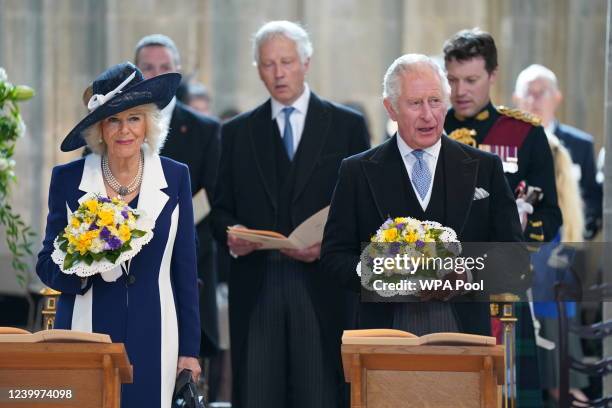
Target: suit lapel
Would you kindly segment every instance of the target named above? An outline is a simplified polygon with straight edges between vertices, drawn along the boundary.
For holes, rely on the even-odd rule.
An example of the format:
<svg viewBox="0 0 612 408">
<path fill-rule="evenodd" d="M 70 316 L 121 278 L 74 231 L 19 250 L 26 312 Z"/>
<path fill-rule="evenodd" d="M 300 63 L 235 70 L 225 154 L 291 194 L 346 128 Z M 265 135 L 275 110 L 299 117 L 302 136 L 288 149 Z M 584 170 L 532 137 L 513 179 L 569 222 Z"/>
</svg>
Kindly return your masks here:
<svg viewBox="0 0 612 408">
<path fill-rule="evenodd" d="M 83 171 L 82 177 L 80 182 L 79 189 L 85 193 L 78 199 L 79 205 L 92 194 L 97 194 L 103 196 L 107 196 L 101 169 L 101 156 L 93 153 L 86 156 Z"/>
<path fill-rule="evenodd" d="M 376 154 L 369 159 L 362 162 L 365 176 L 375 202 L 381 222 L 390 216 L 412 216 L 406 213 L 409 208 L 406 192 L 410 193 L 405 184 L 409 182 L 406 173 L 405 167 L 397 146 L 396 135 L 382 145 Z M 441 153 L 439 160 L 445 160 L 445 205 L 448 225 L 461 235 L 472 203 L 478 168 L 478 160 L 470 157 L 454 142 L 443 136 Z"/>
<path fill-rule="evenodd" d="M 147 217 L 151 218 L 155 222 L 160 214 L 169 198 L 167 194 L 160 190 L 168 186 L 165 177 L 161 163 L 161 158 L 156 154 L 151 155 L 145 155 L 144 169 L 138 202 L 138 209 L 144 211 Z"/>
<path fill-rule="evenodd" d="M 479 161 L 468 156 L 462 149 L 457 142 L 451 140 L 446 136 L 442 136 L 442 146 L 441 159 L 445 160 L 445 166 L 444 166 L 446 186 L 445 185 L 446 209 L 448 226 L 455 230 L 459 237 L 461 237 L 472 204 L 475 188 Z"/>
<path fill-rule="evenodd" d="M 293 191 L 293 202 L 297 200 L 305 187 L 316 165 L 328 135 L 331 121 L 331 114 L 329 110 L 315 94 L 311 93 L 303 131 L 299 145 L 295 157 L 295 187 Z"/>
<path fill-rule="evenodd" d="M 363 168 L 368 185 L 372 193 L 382 223 L 386 219 L 391 216 L 405 216 L 409 206 L 405 196 L 407 179 L 405 167 L 397 146 L 396 135 L 389 140 L 381 145 L 376 154 L 369 159 L 362 162 Z"/>
<path fill-rule="evenodd" d="M 277 206 L 277 193 L 278 189 L 276 175 L 274 154 L 275 155 L 274 138 L 276 134 L 273 126 L 276 126 L 276 122 L 272 120 L 271 105 L 270 99 L 265 104 L 261 105 L 253 114 L 250 126 L 249 138 L 253 150 L 257 168 L 269 198 L 275 210 Z"/>
<path fill-rule="evenodd" d="M 168 130 L 162 144 L 161 143 L 159 151 L 172 152 L 176 150 L 175 146 L 176 140 L 180 133 L 184 133 L 188 130 L 185 124 L 184 125 L 183 113 L 179 106 L 181 102 L 177 101 L 172 114 Z"/>
<path fill-rule="evenodd" d="M 144 211 L 154 222 L 158 217 L 169 198 L 161 189 L 166 188 L 167 184 L 162 167 L 160 158 L 157 154 L 149 155 L 145 154 L 145 159 L 143 177 L 140 190 L 138 202 L 138 208 Z M 79 204 L 92 194 L 97 194 L 103 196 L 107 196 L 101 169 L 101 157 L 96 154 L 90 154 L 85 159 L 83 172 L 79 187 L 84 193 L 78 200 Z"/>
</svg>

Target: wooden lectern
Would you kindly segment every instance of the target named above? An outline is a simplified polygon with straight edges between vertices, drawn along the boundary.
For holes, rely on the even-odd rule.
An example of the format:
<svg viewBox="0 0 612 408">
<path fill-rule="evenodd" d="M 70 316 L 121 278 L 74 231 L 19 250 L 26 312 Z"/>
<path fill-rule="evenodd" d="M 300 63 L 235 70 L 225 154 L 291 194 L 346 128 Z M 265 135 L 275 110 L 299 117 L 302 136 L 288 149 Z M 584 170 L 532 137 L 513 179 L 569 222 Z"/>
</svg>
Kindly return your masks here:
<svg viewBox="0 0 612 408">
<path fill-rule="evenodd" d="M 388 408 L 409 407 L 462 408 L 480 407 L 493 408 L 499 406 L 499 388 L 504 382 L 504 346 L 424 345 L 342 344 L 342 358 L 345 378 L 351 385 L 351 408 Z"/>
<path fill-rule="evenodd" d="M 74 342 L 58 343 L 42 342 L 44 343 L 0 343 L 0 407 L 57 407 L 120 408 L 120 383 L 131 383 L 133 373 L 123 344 L 119 343 L 106 344 L 102 343 Z M 39 390 L 38 397 L 44 389 L 46 393 L 45 398 L 14 399 L 17 396 L 28 395 L 28 390 Z M 52 390 L 70 390 L 71 398 L 66 398 L 66 392 L 60 393 Z"/>
</svg>

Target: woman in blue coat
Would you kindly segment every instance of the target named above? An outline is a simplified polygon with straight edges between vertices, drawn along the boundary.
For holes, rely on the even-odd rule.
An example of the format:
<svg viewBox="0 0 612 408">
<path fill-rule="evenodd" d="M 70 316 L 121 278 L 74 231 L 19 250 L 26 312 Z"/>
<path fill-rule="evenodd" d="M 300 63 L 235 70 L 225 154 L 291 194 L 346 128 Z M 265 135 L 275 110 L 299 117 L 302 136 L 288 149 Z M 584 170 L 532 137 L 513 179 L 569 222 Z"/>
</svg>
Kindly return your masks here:
<svg viewBox="0 0 612 408">
<path fill-rule="evenodd" d="M 109 334 L 113 341 L 124 343 L 134 371 L 134 383 L 122 386 L 122 407 L 170 407 L 177 372 L 183 368 L 192 369 L 195 379 L 200 374 L 200 367 L 196 358 L 199 352 L 200 336 L 194 228 L 188 167 L 156 154 L 166 131 L 159 111 L 173 98 L 181 76 L 175 73 L 166 74 L 147 80 L 132 63 L 114 65 L 96 78 L 92 85 L 93 94 L 88 103 L 89 114 L 68 134 L 61 146 L 62 151 L 71 151 L 87 145 L 93 153 L 79 160 L 55 167 L 52 172 L 49 195 L 49 210 L 43 247 L 38 256 L 36 272 L 46 285 L 61 292 L 54 328 Z M 132 207 L 141 210 L 155 222 L 153 239 L 125 266 L 86 278 L 64 274 L 51 258 L 54 240 L 66 227 L 69 214 L 77 209 L 80 202 L 93 193 L 111 197 L 119 196 Z"/>
</svg>

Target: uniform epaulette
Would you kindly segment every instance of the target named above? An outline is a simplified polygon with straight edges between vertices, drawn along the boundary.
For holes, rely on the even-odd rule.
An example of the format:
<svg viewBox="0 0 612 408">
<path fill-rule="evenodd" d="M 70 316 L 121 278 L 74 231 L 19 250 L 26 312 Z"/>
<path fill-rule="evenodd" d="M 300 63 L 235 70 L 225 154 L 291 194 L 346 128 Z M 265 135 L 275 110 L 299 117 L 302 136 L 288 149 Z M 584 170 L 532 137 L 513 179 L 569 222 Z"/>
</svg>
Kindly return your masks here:
<svg viewBox="0 0 612 408">
<path fill-rule="evenodd" d="M 534 126 L 541 126 L 541 119 L 537 116 L 525 111 L 519 109 L 511 108 L 504 106 L 497 106 L 497 110 L 500 114 L 517 119 L 530 124 Z"/>
</svg>

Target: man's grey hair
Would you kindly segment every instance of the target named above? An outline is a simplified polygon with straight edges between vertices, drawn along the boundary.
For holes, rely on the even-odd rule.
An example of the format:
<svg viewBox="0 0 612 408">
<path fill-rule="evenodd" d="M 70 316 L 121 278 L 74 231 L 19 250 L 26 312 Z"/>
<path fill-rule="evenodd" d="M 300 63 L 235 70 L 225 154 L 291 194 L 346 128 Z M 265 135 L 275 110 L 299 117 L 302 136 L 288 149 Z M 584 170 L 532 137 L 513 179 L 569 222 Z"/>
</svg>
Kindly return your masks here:
<svg viewBox="0 0 612 408">
<path fill-rule="evenodd" d="M 558 83 L 557 78 L 553 71 L 543 65 L 537 64 L 532 64 L 520 72 L 516 80 L 514 94 L 519 97 L 526 97 L 529 83 L 537 79 L 545 79 L 554 91 L 558 91 Z"/>
<path fill-rule="evenodd" d="M 161 34 L 152 34 L 144 37 L 138 42 L 135 48 L 134 61 L 136 66 L 138 66 L 138 58 L 140 50 L 143 48 L 151 46 L 162 46 L 170 50 L 175 65 L 180 67 L 180 55 L 178 49 L 172 39 L 165 35 Z"/>
<path fill-rule="evenodd" d="M 143 113 L 145 117 L 146 129 L 146 141 L 142 147 L 145 154 L 159 153 L 163 145 L 167 131 L 167 126 L 162 118 L 161 112 L 155 104 L 151 103 L 134 107 L 139 113 Z M 102 137 L 101 120 L 83 131 L 82 135 L 87 145 L 92 152 L 101 155 L 106 154 L 107 146 Z"/>
<path fill-rule="evenodd" d="M 422 54 L 405 54 L 396 59 L 389 67 L 384 75 L 383 84 L 383 98 L 389 99 L 393 107 L 397 112 L 397 101 L 401 93 L 401 84 L 402 76 L 409 73 L 420 73 L 428 70 L 437 75 L 440 82 L 444 103 L 448 106 L 450 101 L 450 97 L 451 89 L 444 71 L 440 65 L 436 63 L 434 59 Z"/>
<path fill-rule="evenodd" d="M 258 66 L 260 56 L 259 54 L 261 46 L 267 41 L 276 37 L 283 36 L 291 40 L 295 43 L 302 64 L 306 63 L 308 59 L 312 56 L 313 48 L 308 34 L 302 26 L 296 23 L 284 20 L 279 21 L 270 21 L 263 25 L 253 36 L 253 52 L 254 60 L 253 65 Z"/>
</svg>

